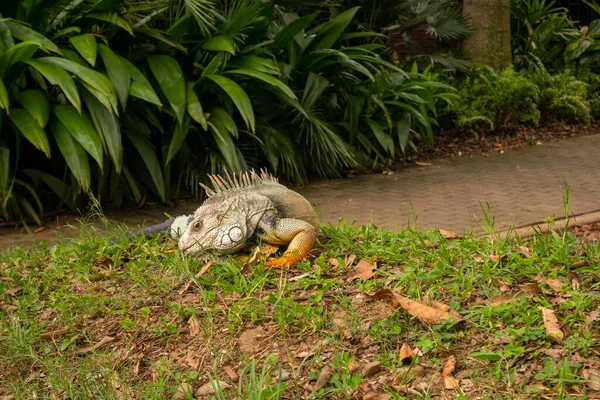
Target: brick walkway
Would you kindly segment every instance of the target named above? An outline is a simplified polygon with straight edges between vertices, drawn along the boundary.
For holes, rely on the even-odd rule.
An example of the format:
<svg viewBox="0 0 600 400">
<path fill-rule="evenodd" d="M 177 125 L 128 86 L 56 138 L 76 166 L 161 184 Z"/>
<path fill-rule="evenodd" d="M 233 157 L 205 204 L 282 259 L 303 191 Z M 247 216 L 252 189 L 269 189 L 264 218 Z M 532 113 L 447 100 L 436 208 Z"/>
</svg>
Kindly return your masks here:
<svg viewBox="0 0 600 400">
<path fill-rule="evenodd" d="M 488 157 L 476 156 L 434 161 L 431 166 L 407 168 L 392 175 L 362 175 L 352 179 L 314 181 L 304 187 L 296 189 L 316 205 L 323 220 L 334 223 L 341 217 L 360 225 L 371 221 L 378 226 L 393 229 L 405 227 L 416 222 L 419 229 L 438 228 L 462 232 L 471 229 L 482 232 L 479 222 L 483 216 L 481 204 L 488 203 L 498 228 L 504 229 L 511 225 L 518 227 L 540 222 L 551 216 L 564 217 L 563 206 L 564 180 L 568 182 L 570 194 L 570 211 L 576 215 L 600 210 L 600 134 L 533 146 L 507 150 L 504 154 L 494 153 Z M 61 225 L 60 232 L 67 236 L 76 235 L 76 231 L 63 227 L 67 223 L 78 225 L 74 217 L 66 217 L 47 225 L 49 229 L 32 237 L 16 230 L 0 229 L 0 246 L 12 243 L 29 243 L 40 240 L 54 240 L 56 227 Z M 193 210 L 195 206 L 190 205 L 179 209 L 158 208 L 109 214 L 110 219 L 126 222 L 129 227 L 159 222 L 165 219 L 163 212 L 175 215 Z"/>
</svg>

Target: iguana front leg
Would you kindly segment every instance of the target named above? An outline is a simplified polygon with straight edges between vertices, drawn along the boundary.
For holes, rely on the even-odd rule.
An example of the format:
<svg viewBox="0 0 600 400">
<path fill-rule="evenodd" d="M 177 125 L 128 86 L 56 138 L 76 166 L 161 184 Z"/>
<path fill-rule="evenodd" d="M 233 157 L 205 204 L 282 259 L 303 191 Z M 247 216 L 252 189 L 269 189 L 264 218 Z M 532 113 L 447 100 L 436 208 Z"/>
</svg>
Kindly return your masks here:
<svg viewBox="0 0 600 400">
<path fill-rule="evenodd" d="M 272 259 L 266 263 L 266 267 L 285 267 L 294 265 L 305 257 L 313 247 L 317 233 L 314 227 L 310 224 L 301 220 L 290 218 L 280 218 L 272 217 L 260 222 L 255 233 L 258 237 L 271 244 L 288 244 L 288 248 L 280 259 Z"/>
</svg>

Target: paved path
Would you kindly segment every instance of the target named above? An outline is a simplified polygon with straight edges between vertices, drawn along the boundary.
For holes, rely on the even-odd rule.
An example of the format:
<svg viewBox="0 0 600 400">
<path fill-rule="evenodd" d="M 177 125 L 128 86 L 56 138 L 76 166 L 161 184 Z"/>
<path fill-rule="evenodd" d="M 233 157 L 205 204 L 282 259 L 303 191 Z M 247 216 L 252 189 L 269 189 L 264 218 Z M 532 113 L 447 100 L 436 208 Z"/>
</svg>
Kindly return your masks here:
<svg viewBox="0 0 600 400">
<path fill-rule="evenodd" d="M 600 210 L 600 134 L 539 145 L 507 150 L 504 154 L 494 153 L 488 157 L 480 156 L 434 161 L 431 166 L 409 169 L 393 175 L 363 175 L 353 179 L 317 182 L 298 190 L 318 206 L 324 220 L 333 222 L 342 217 L 350 221 L 355 219 L 357 224 L 365 224 L 370 220 L 378 226 L 394 229 L 405 227 L 416 219 L 418 229 L 438 228 L 459 231 L 471 229 L 477 232 L 483 232 L 478 221 L 483 220 L 482 204 L 488 203 L 498 228 L 504 229 L 511 225 L 517 227 L 540 222 L 551 216 L 559 218 L 564 216 L 563 206 L 564 180 L 569 184 L 569 210 L 575 215 Z"/>
<path fill-rule="evenodd" d="M 511 225 L 518 227 L 540 222 L 551 216 L 564 217 L 563 206 L 564 180 L 568 182 L 570 199 L 569 208 L 576 215 L 600 210 L 600 134 L 516 149 L 509 149 L 504 154 L 494 153 L 488 157 L 476 156 L 433 161 L 431 166 L 407 168 L 392 175 L 361 175 L 353 179 L 315 181 L 296 189 L 316 205 L 323 220 L 334 223 L 341 217 L 360 225 L 371 221 L 378 226 L 393 229 L 405 227 L 416 222 L 419 229 L 438 228 L 462 232 L 472 229 L 476 232 L 483 232 L 479 222 L 483 216 L 481 204 L 488 203 L 498 228 L 504 229 Z M 0 230 L 0 246 L 12 243 L 30 243 L 34 241 L 55 239 L 57 225 L 65 236 L 77 235 L 76 231 L 63 227 L 67 223 L 77 226 L 78 222 L 74 217 L 63 217 L 56 223 L 48 224 L 49 229 L 32 237 L 19 230 Z M 191 204 L 177 209 L 158 208 L 108 214 L 111 219 L 125 222 L 131 227 L 164 221 L 164 211 L 174 215 L 195 209 L 195 205 Z"/>
</svg>

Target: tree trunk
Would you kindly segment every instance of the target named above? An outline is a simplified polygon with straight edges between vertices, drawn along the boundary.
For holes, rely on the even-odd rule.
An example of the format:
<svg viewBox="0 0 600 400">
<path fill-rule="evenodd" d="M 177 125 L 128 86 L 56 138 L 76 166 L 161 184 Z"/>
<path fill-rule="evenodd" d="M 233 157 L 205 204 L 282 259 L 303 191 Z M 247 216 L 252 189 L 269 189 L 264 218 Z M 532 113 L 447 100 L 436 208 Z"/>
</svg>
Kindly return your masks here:
<svg viewBox="0 0 600 400">
<path fill-rule="evenodd" d="M 502 70 L 512 65 L 512 58 L 510 42 L 510 0 L 464 0 L 463 5 L 463 14 L 473 29 L 469 36 L 463 41 L 463 49 L 468 58 L 475 62 L 486 64 L 497 70 Z"/>
</svg>

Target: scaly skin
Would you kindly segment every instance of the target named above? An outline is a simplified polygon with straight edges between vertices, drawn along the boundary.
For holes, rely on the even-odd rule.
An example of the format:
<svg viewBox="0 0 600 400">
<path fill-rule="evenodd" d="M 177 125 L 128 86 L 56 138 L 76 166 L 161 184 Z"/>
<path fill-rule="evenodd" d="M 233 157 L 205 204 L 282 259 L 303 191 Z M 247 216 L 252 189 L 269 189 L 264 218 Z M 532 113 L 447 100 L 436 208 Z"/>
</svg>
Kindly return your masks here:
<svg viewBox="0 0 600 400">
<path fill-rule="evenodd" d="M 267 267 L 276 268 L 292 266 L 307 256 L 314 244 L 320 224 L 311 204 L 299 194 L 278 183 L 276 179 L 265 172 L 258 174 L 251 172 L 224 178 L 217 176 L 209 176 L 214 188 L 202 185 L 206 191 L 208 198 L 195 212 L 178 243 L 184 254 L 195 255 L 214 250 L 219 254 L 232 254 L 242 249 L 252 237 L 257 237 L 267 243 L 278 245 L 288 245 L 287 251 L 278 259 L 272 259 L 267 262 Z"/>
<path fill-rule="evenodd" d="M 306 257 L 313 247 L 317 233 L 314 227 L 310 224 L 304 221 L 291 218 L 285 218 L 267 217 L 259 225 L 256 235 L 267 243 L 274 244 L 288 244 L 288 247 L 284 254 L 279 259 L 271 258 L 266 264 L 267 267 L 274 268 L 288 267 L 294 265 Z"/>
</svg>

